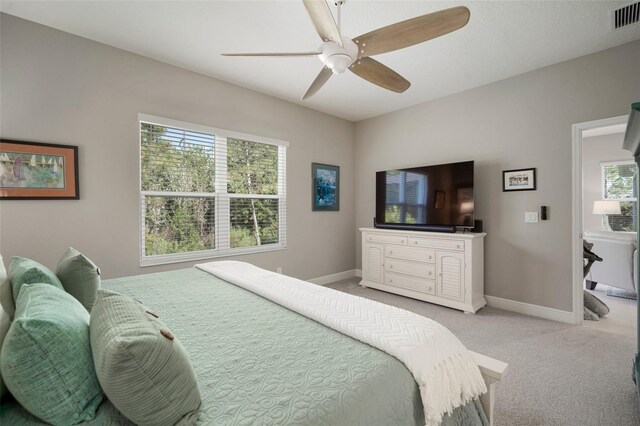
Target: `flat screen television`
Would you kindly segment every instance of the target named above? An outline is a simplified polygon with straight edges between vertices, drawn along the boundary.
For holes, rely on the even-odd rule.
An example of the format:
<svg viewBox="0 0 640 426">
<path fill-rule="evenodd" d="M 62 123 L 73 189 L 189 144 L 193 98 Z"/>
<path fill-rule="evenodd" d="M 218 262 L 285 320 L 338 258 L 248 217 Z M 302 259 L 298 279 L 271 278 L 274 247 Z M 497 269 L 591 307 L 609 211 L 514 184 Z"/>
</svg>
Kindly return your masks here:
<svg viewBox="0 0 640 426">
<path fill-rule="evenodd" d="M 376 172 L 376 226 L 385 227 L 385 226 L 412 229 L 423 227 L 449 227 L 455 231 L 455 227 L 474 227 L 474 161 L 461 162 Z"/>
</svg>

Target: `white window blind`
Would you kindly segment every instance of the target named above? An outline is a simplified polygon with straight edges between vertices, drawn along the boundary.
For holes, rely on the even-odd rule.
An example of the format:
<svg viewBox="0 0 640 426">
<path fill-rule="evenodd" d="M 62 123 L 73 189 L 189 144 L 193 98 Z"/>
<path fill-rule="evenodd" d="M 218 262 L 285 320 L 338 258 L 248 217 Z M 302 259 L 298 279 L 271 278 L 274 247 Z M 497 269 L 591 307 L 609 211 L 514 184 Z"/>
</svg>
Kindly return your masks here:
<svg viewBox="0 0 640 426">
<path fill-rule="evenodd" d="M 143 266 L 286 248 L 286 142 L 247 135 L 140 114 L 140 129 L 141 266 Z"/>
<path fill-rule="evenodd" d="M 602 188 L 603 200 L 620 201 L 621 215 L 606 215 L 605 219 L 612 231 L 634 231 L 637 229 L 638 211 L 638 201 L 637 197 L 638 189 L 638 174 L 637 165 L 632 160 L 627 161 L 605 162 L 601 163 Z"/>
</svg>

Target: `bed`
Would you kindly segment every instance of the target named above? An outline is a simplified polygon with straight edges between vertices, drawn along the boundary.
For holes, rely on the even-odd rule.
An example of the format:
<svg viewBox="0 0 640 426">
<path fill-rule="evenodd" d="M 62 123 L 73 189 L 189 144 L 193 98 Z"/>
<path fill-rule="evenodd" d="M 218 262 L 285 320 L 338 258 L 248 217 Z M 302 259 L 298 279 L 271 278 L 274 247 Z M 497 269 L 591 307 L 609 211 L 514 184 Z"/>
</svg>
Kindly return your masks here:
<svg viewBox="0 0 640 426">
<path fill-rule="evenodd" d="M 184 344 L 195 371 L 203 402 L 197 424 L 235 425 L 278 424 L 313 425 L 425 425 L 425 417 L 418 385 L 404 364 L 392 356 L 197 268 L 114 279 L 103 281 L 104 288 L 126 294 L 153 308 L 164 322 Z M 507 368 L 506 364 L 478 354 L 473 354 L 488 388 L 487 394 L 458 408 L 443 418 L 442 425 L 488 425 L 492 423 L 496 381 L 500 380 Z M 8 401 L 1 406 L 0 423 L 10 425 L 42 424 L 14 401 Z M 124 425 L 131 424 L 106 400 L 100 407 L 96 418 L 87 425 Z"/>
</svg>

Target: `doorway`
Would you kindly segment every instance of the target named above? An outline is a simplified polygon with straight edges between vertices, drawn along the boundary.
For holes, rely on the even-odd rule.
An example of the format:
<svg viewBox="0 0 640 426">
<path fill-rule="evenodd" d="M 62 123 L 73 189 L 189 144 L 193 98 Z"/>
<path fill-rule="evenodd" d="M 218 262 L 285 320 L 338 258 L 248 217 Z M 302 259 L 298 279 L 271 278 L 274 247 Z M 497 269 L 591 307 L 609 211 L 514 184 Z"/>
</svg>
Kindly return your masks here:
<svg viewBox="0 0 640 426">
<path fill-rule="evenodd" d="M 635 216 L 623 217 L 630 207 L 627 201 L 620 202 L 619 188 L 606 189 L 610 178 L 621 171 L 625 173 L 630 166 L 625 161 L 632 160 L 632 156 L 621 148 L 628 116 L 621 116 L 598 120 L 573 125 L 572 167 L 573 177 L 572 211 L 573 283 L 573 311 L 575 323 L 616 333 L 636 335 L 635 312 L 637 301 L 630 298 L 635 292 L 635 283 L 615 276 L 610 271 L 632 276 L 634 270 L 625 270 L 633 265 L 633 248 L 628 256 L 619 254 L 618 250 L 624 251 L 637 244 L 633 235 L 624 233 L 625 225 L 623 219 L 637 220 L 637 202 L 632 206 Z M 598 321 L 583 321 L 584 309 L 583 294 L 585 287 L 583 276 L 583 238 L 594 243 L 594 253 L 601 252 L 610 262 L 597 262 L 592 274 L 587 276 L 587 280 L 598 282 L 593 290 L 587 290 L 607 304 L 611 310 L 610 314 L 603 317 Z M 627 262 L 622 266 L 615 263 L 623 257 Z M 623 212 L 619 213 L 614 209 L 621 205 Z M 611 148 L 605 149 L 606 143 Z"/>
</svg>

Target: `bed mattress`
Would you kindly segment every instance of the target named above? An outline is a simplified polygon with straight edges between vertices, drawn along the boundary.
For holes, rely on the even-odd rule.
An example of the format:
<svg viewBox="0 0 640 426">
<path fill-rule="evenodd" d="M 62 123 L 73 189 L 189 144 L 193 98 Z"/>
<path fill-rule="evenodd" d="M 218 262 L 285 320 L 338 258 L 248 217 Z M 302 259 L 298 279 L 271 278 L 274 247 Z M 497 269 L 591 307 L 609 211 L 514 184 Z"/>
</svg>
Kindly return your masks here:
<svg viewBox="0 0 640 426">
<path fill-rule="evenodd" d="M 424 425 L 424 415 L 418 387 L 411 374 L 400 361 L 388 354 L 324 326 L 261 297 L 195 268 L 129 277 L 102 281 L 104 288 L 131 296 L 153 309 L 184 345 L 193 364 L 203 402 L 197 424 L 210 425 Z M 478 400 L 457 409 L 443 420 L 443 426 L 489 424 Z M 11 399 L 0 406 L 0 425 L 42 424 Z M 131 424 L 106 400 L 101 406 L 97 417 L 87 425 L 126 425 Z"/>
</svg>

